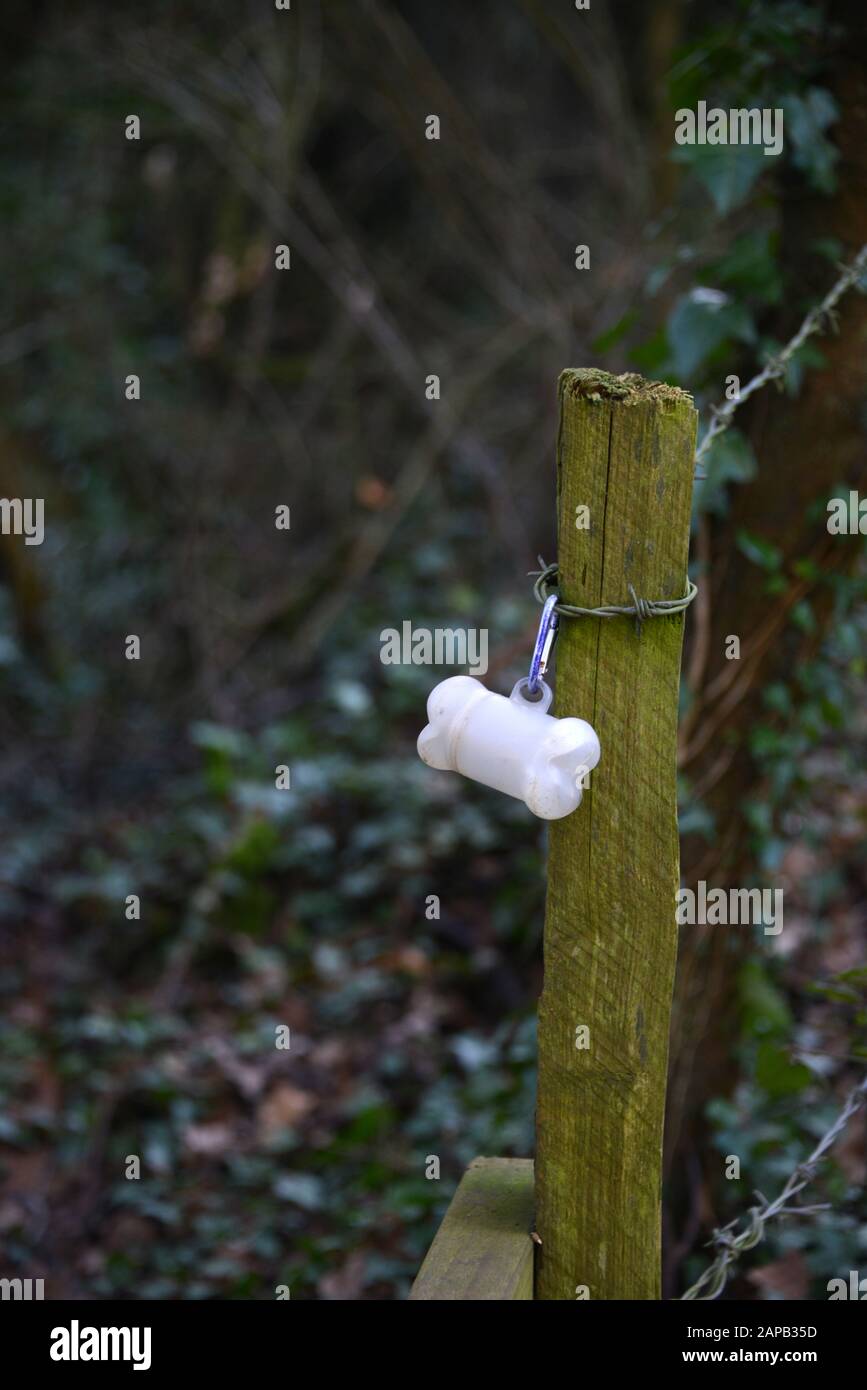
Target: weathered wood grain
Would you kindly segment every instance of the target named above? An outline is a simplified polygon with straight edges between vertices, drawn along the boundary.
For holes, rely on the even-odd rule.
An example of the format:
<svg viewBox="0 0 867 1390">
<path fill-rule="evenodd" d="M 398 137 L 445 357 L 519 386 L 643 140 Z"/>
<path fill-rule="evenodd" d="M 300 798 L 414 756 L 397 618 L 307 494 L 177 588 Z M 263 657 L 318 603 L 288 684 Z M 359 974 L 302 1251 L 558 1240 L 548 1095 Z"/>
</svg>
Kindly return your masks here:
<svg viewBox="0 0 867 1390">
<path fill-rule="evenodd" d="M 531 1300 L 533 1296 L 533 1244 L 530 1237 L 533 1215 L 533 1160 L 498 1158 L 475 1158 L 464 1175 L 410 1292 L 410 1300 Z"/>
<path fill-rule="evenodd" d="M 640 638 L 631 619 L 562 619 L 558 644 L 555 713 L 588 718 L 600 735 L 601 759 L 578 811 L 551 826 L 545 932 L 545 981 L 540 1006 L 536 1176 L 537 1226 L 542 1242 L 536 1261 L 536 1297 L 574 1300 L 577 1286 L 586 1286 L 592 1299 L 659 1298 L 661 1155 L 670 1009 L 677 943 L 675 912 L 679 859 L 676 799 L 676 736 L 683 615 L 645 620 Z M 679 597 L 686 587 L 696 413 L 687 393 L 636 377 L 572 370 L 561 375 L 558 453 L 559 560 L 561 593 L 566 601 L 586 606 L 629 603 L 629 583 L 644 598 Z M 575 529 L 576 506 L 590 505 L 590 531 Z M 576 1049 L 576 1027 L 589 1026 L 589 1048 Z"/>
</svg>

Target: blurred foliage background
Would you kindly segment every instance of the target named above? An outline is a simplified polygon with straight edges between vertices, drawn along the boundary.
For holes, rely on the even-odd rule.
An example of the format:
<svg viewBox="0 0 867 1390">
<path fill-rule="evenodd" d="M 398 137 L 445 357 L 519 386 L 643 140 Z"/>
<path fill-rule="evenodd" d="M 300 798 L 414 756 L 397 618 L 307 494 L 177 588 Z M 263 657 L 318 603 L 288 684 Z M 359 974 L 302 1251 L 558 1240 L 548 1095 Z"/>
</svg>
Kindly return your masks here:
<svg viewBox="0 0 867 1390">
<path fill-rule="evenodd" d="M 2 1028 L 0 1210 L 4 1273 L 46 1278 L 48 1297 L 255 1298 L 402 1299 L 465 1164 L 475 1155 L 532 1153 L 535 1035 L 544 893 L 544 832 L 517 802 L 423 769 L 413 747 L 436 670 L 380 665 L 379 633 L 401 623 L 489 628 L 492 684 L 505 689 L 525 668 L 537 618 L 526 573 L 554 550 L 555 379 L 566 365 L 636 370 L 689 387 L 703 411 L 785 341 L 867 237 L 867 18 L 858 0 L 809 4 L 610 0 L 578 14 L 566 0 L 480 0 L 470 6 L 409 0 L 254 3 L 8 4 L 4 12 L 1 494 L 46 498 L 45 544 L 0 536 Z M 714 448 L 696 495 L 692 573 L 702 588 L 688 625 L 683 694 L 682 815 L 684 881 L 785 888 L 782 936 L 684 927 L 672 1037 L 665 1294 L 675 1297 L 706 1264 L 709 1232 L 776 1190 L 830 1120 L 867 1059 L 864 539 L 827 536 L 826 499 L 865 484 L 867 299 L 850 294 L 831 334 L 806 345 L 782 386 L 758 395 Z M 864 1120 L 852 1124 L 810 1194 L 830 1211 L 768 1232 L 730 1288 L 739 1297 L 824 1297 L 827 1281 L 867 1262 Z M 784 108 L 786 152 L 673 144 L 674 111 L 698 102 Z M 725 662 L 728 633 L 741 635 L 743 660 Z M 728 1153 L 742 1156 L 742 1179 L 723 1179 Z M 291 792 L 275 790 L 276 765 L 291 766 Z M 575 245 L 590 245 L 591 270 L 575 270 Z M 124 659 L 128 633 L 141 636 L 141 661 Z M 277 506 L 291 505 L 291 531 L 274 528 Z M 274 270 L 278 244 L 291 247 L 291 270 Z M 128 374 L 141 376 L 141 400 L 124 398 Z M 291 1051 L 273 1046 L 279 1024 L 291 1027 Z M 140 116 L 141 140 L 125 139 L 127 115 Z M 130 1154 L 143 1160 L 139 1182 L 124 1177 Z"/>
</svg>

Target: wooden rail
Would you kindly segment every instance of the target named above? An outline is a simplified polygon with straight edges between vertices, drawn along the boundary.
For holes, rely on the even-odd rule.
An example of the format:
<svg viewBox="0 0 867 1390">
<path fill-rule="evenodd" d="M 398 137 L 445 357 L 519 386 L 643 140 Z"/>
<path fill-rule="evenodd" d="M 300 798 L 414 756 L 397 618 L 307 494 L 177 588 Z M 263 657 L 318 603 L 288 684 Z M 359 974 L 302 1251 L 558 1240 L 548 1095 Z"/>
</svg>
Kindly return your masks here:
<svg viewBox="0 0 867 1390">
<path fill-rule="evenodd" d="M 409 1295 L 412 1300 L 533 1300 L 533 1243 L 530 1235 L 533 1217 L 533 1163 L 529 1159 L 475 1158 L 463 1177 Z"/>
</svg>

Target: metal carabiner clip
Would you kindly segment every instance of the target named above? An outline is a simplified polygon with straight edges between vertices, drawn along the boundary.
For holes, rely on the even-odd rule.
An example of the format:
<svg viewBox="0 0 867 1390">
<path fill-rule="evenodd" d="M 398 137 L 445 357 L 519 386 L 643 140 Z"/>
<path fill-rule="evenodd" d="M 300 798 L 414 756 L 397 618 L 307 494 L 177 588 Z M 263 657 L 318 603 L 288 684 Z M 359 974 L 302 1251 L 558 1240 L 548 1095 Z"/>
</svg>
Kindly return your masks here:
<svg viewBox="0 0 867 1390">
<path fill-rule="evenodd" d="M 540 680 L 546 672 L 552 648 L 558 632 L 559 618 L 555 610 L 559 596 L 555 594 L 547 598 L 543 606 L 540 622 L 530 666 L 526 689 L 531 694 L 535 694 L 539 687 Z"/>
</svg>

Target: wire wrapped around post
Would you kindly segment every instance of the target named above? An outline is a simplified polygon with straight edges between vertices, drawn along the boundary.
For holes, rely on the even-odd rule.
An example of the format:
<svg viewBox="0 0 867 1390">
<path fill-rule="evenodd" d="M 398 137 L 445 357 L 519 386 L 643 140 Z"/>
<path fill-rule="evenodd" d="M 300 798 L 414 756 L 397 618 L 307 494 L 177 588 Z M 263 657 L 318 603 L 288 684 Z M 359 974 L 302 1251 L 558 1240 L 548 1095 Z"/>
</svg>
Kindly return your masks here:
<svg viewBox="0 0 867 1390">
<path fill-rule="evenodd" d="M 670 616 L 686 611 L 698 593 L 697 585 L 688 578 L 686 594 L 677 599 L 645 599 L 637 595 L 633 586 L 626 585 L 633 603 L 626 605 L 605 605 L 594 608 L 587 608 L 558 601 L 553 610 L 561 617 L 612 618 L 622 616 L 634 616 L 637 635 L 641 636 L 641 624 L 648 618 Z M 546 603 L 552 595 L 558 593 L 557 581 L 560 574 L 557 563 L 548 564 L 539 556 L 540 571 L 529 572 L 536 577 L 533 589 L 534 595 L 541 604 Z"/>
</svg>

